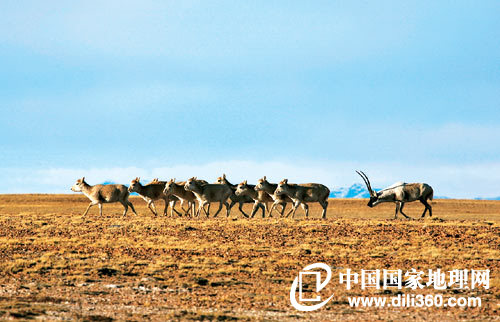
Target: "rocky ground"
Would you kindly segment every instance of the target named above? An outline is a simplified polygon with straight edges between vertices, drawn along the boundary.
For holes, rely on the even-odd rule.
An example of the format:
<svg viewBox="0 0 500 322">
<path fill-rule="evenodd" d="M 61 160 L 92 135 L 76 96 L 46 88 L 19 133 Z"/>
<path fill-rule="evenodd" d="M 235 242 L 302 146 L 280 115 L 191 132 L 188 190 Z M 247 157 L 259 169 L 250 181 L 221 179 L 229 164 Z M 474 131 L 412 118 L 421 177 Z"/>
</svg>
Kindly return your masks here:
<svg viewBox="0 0 500 322">
<path fill-rule="evenodd" d="M 206 219 L 155 217 L 145 207 L 145 202 L 136 197 L 131 199 L 140 214 L 121 218 L 122 207 L 118 205 L 104 205 L 104 216 L 100 219 L 96 208 L 83 220 L 81 216 L 88 203 L 82 195 L 0 195 L 0 319 L 33 318 L 100 320 L 122 319 L 187 320 L 292 320 L 301 318 L 323 320 L 496 320 L 500 314 L 500 201 L 436 200 L 433 204 L 435 216 L 424 220 L 393 220 L 393 205 L 384 205 L 371 209 L 366 206 L 366 200 L 330 199 L 327 220 L 319 220 L 320 208 L 312 207 L 312 218 L 305 220 L 302 214 L 296 219 L 263 218 L 244 219 L 235 207 L 229 219 L 224 216 Z M 403 294 L 441 294 L 445 296 L 482 297 L 481 308 L 350 308 L 346 296 L 377 295 L 389 297 L 399 294 L 397 290 L 361 289 L 358 284 L 350 290 L 339 284 L 338 274 L 349 268 L 358 272 L 362 269 L 456 269 L 490 269 L 490 289 L 458 290 L 448 289 L 440 291 L 428 288 L 418 291 L 402 290 Z M 302 268 L 316 262 L 324 262 L 333 269 L 333 280 L 321 294 L 334 294 L 334 299 L 316 312 L 299 312 L 290 305 L 289 295 L 292 282 Z M 422 205 L 412 204 L 405 208 L 407 213 L 416 219 L 423 210 Z"/>
</svg>

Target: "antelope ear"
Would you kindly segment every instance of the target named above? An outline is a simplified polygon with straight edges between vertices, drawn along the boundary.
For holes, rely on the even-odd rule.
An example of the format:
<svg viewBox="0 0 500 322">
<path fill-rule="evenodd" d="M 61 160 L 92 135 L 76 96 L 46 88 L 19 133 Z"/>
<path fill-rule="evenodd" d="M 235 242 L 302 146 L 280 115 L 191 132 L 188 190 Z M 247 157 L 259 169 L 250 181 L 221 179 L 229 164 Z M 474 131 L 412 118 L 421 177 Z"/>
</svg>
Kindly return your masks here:
<svg viewBox="0 0 500 322">
<path fill-rule="evenodd" d="M 226 174 L 224 172 L 223 177 L 223 179 L 226 179 Z"/>
<path fill-rule="evenodd" d="M 265 175 L 263 178 L 265 180 L 267 180 Z"/>
<path fill-rule="evenodd" d="M 284 179 L 285 184 L 289 183 L 288 182 L 288 179 Z"/>
<path fill-rule="evenodd" d="M 245 179 L 243 183 L 246 185 L 247 185 L 247 179 L 246 181 Z"/>
<path fill-rule="evenodd" d="M 82 177 L 81 182 L 84 182 L 85 178 L 86 177 Z"/>
</svg>

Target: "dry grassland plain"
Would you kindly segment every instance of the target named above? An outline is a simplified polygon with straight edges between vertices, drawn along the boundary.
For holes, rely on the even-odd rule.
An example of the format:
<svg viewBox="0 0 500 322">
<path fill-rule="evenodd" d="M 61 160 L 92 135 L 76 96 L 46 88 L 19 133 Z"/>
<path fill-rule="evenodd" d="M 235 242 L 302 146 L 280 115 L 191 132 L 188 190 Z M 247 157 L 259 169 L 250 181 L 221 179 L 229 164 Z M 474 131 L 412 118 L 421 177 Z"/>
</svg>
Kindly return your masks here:
<svg viewBox="0 0 500 322">
<path fill-rule="evenodd" d="M 366 200 L 330 199 L 326 220 L 319 220 L 320 209 L 318 205 L 311 206 L 312 217 L 305 221 L 301 208 L 296 219 L 261 218 L 259 213 L 252 219 L 244 219 L 235 206 L 228 220 L 223 212 L 218 218 L 204 219 L 154 217 L 141 198 L 131 197 L 139 216 L 129 211 L 127 218 L 120 217 L 123 209 L 119 204 L 104 204 L 104 216 L 99 218 L 97 205 L 84 220 L 81 216 L 89 202 L 84 195 L 0 195 L 0 318 L 31 318 L 105 320 L 117 319 L 144 320 L 293 320 L 302 318 L 309 320 L 494 320 L 500 315 L 500 201 L 436 200 L 432 202 L 434 217 L 421 220 L 393 220 L 394 204 L 381 205 L 371 209 L 366 206 Z M 479 296 L 483 300 L 481 308 L 351 308 L 347 303 L 347 296 L 373 295 L 394 296 L 398 290 L 363 289 L 356 285 L 350 291 L 338 283 L 338 272 L 346 267 L 354 270 L 369 269 L 470 269 L 487 269 L 491 271 L 489 289 L 459 290 L 448 289 L 440 291 L 429 288 L 417 291 L 402 290 L 406 294 L 442 294 L 446 296 Z M 312 312 L 299 312 L 290 305 L 289 294 L 292 281 L 305 266 L 321 261 L 332 267 L 334 278 L 326 290 L 335 296 L 323 309 Z M 405 212 L 413 218 L 419 218 L 424 208 L 419 202 L 405 206 Z M 160 202 L 156 207 L 161 211 L 164 203 Z M 249 212 L 251 204 L 243 208 Z"/>
</svg>

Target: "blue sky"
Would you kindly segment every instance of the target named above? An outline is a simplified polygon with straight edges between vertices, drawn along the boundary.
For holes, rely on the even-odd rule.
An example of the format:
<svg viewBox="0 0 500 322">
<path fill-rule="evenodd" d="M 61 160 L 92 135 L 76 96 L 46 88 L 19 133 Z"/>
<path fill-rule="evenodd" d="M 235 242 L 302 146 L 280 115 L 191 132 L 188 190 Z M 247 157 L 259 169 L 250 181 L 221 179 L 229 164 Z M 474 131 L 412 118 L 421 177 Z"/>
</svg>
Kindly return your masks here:
<svg viewBox="0 0 500 322">
<path fill-rule="evenodd" d="M 65 2 L 4 1 L 0 2 L 0 136 L 1 193 L 36 192 L 66 192 L 76 178 L 85 175 L 91 183 L 110 181 L 127 183 L 138 174 L 148 180 L 154 176 L 183 178 L 196 174 L 211 181 L 224 172 L 235 181 L 246 179 L 252 182 L 265 175 L 276 180 L 286 177 L 295 182 L 318 181 L 333 188 L 361 181 L 353 169 L 363 168 L 379 188 L 398 180 L 429 182 L 438 194 L 461 198 L 500 196 L 500 41 L 500 3 L 496 1 L 348 1 L 319 1 L 312 3 L 300 1 L 98 1 Z"/>
</svg>

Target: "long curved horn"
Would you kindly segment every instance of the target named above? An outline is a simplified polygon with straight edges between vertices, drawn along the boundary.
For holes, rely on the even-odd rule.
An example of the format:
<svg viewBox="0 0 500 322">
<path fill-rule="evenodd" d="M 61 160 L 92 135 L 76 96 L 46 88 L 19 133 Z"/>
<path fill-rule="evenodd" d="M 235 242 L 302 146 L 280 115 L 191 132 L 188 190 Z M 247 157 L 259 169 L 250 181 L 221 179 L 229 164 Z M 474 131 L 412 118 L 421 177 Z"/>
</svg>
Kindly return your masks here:
<svg viewBox="0 0 500 322">
<path fill-rule="evenodd" d="M 365 177 L 368 183 L 369 188 L 373 195 L 374 196 L 376 197 L 377 196 L 377 192 L 372 188 L 371 183 L 368 178 L 368 177 L 365 173 L 361 171 Z"/>
<path fill-rule="evenodd" d="M 360 171 L 356 170 L 356 172 L 363 180 L 369 191 L 370 192 L 371 192 L 369 188 L 369 186 L 365 178 L 361 173 Z"/>
<path fill-rule="evenodd" d="M 369 180 L 365 173 L 361 171 L 357 171 L 356 169 L 357 174 L 361 176 L 365 183 L 367 187 L 370 194 L 370 196 L 373 196 L 377 194 L 375 192 L 372 188 Z"/>
<path fill-rule="evenodd" d="M 371 184 L 366 174 L 362 171 L 359 171 L 362 173 L 366 180 L 369 188 L 371 191 L 374 191 L 371 186 Z"/>
</svg>

